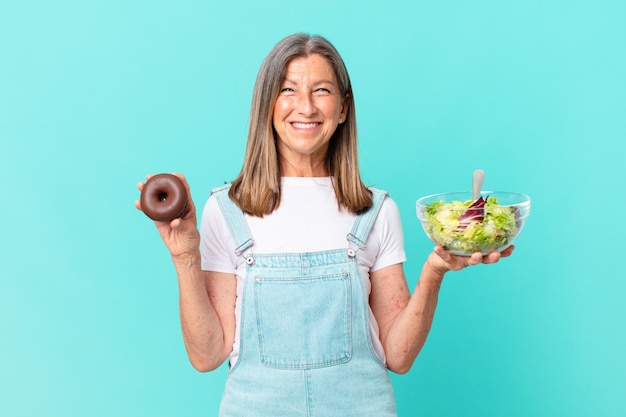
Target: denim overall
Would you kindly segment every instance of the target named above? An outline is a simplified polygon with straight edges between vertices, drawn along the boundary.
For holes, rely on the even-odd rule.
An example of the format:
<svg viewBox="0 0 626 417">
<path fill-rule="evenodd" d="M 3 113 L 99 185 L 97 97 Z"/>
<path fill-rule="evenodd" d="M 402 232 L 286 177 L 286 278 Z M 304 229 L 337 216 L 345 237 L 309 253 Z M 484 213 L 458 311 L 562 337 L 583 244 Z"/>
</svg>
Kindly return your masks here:
<svg viewBox="0 0 626 417">
<path fill-rule="evenodd" d="M 356 262 L 356 253 L 363 247 L 387 193 L 373 189 L 374 203 L 372 208 L 357 217 L 344 248 L 311 253 L 257 254 L 252 251 L 253 241 L 242 211 L 230 200 L 227 186 L 213 191 L 236 243 L 236 254 L 245 258 L 247 272 L 244 282 L 240 326 L 240 350 L 238 360 L 229 371 L 220 408 L 220 417 L 393 417 L 397 416 L 394 395 L 386 366 L 377 357 L 372 347 L 368 315 L 368 302 L 363 281 Z"/>
</svg>

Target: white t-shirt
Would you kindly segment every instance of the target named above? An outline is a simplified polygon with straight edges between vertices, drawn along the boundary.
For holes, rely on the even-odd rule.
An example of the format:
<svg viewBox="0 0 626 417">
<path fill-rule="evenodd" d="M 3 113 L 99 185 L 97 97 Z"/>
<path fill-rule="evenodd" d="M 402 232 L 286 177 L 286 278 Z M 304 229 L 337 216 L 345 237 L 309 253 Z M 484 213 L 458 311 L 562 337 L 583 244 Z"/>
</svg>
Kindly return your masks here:
<svg viewBox="0 0 626 417">
<path fill-rule="evenodd" d="M 349 247 L 347 236 L 351 230 L 357 215 L 339 209 L 330 177 L 312 178 L 282 177 L 282 197 L 279 207 L 272 213 L 263 217 L 244 215 L 254 242 L 251 253 L 264 254 L 315 252 Z M 244 258 L 235 254 L 235 243 L 215 198 L 210 196 L 203 210 L 200 230 L 202 270 L 237 274 L 237 296 L 235 312 L 237 326 L 233 348 L 230 358 L 232 366 L 236 362 L 239 352 L 239 325 L 241 314 L 241 300 L 246 267 Z M 405 261 L 404 241 L 398 207 L 392 199 L 387 197 L 384 202 L 366 242 L 365 250 L 357 251 L 357 261 L 368 297 L 371 290 L 369 273 Z M 378 334 L 378 326 L 370 308 L 369 313 L 370 329 L 374 350 L 381 361 L 385 362 L 385 356 Z"/>
</svg>

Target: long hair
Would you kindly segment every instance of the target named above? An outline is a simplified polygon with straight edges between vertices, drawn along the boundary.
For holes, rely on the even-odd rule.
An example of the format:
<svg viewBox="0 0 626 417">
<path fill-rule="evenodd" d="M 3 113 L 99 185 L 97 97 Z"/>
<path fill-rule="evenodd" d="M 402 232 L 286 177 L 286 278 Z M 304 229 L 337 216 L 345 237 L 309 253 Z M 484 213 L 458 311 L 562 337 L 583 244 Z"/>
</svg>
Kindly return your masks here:
<svg viewBox="0 0 626 417">
<path fill-rule="evenodd" d="M 344 62 L 332 44 L 323 37 L 299 33 L 285 38 L 275 45 L 263 62 L 257 76 L 252 99 L 247 145 L 242 170 L 232 184 L 229 195 L 244 212 L 261 217 L 272 212 L 279 206 L 281 198 L 281 175 L 279 158 L 276 142 L 276 135 L 273 125 L 273 110 L 285 78 L 287 66 L 295 58 L 318 54 L 326 58 L 334 70 L 342 96 L 347 102 L 348 110 L 345 122 L 339 125 L 330 140 L 325 163 L 327 170 L 332 178 L 338 205 L 358 215 L 373 205 L 371 193 L 362 181 L 358 166 L 356 116 L 351 84 Z"/>
</svg>

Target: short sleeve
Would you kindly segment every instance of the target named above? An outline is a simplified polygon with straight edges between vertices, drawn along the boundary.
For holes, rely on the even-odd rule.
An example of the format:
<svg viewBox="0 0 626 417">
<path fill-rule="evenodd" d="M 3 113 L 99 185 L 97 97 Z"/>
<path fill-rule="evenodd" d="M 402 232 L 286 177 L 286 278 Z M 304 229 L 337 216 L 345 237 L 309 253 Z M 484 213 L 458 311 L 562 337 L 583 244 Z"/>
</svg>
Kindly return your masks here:
<svg viewBox="0 0 626 417">
<path fill-rule="evenodd" d="M 229 273 L 235 273 L 237 265 L 237 257 L 235 254 L 235 244 L 224 217 L 214 196 L 210 196 L 205 205 L 202 214 L 200 230 L 200 240 L 201 264 L 202 270 Z"/>
<path fill-rule="evenodd" d="M 391 265 L 406 262 L 406 255 L 404 247 L 404 240 L 400 214 L 397 204 L 392 198 L 388 197 L 384 201 L 371 232 L 370 238 L 378 240 L 376 245 L 378 249 L 373 265 L 369 271 L 376 271 Z"/>
</svg>

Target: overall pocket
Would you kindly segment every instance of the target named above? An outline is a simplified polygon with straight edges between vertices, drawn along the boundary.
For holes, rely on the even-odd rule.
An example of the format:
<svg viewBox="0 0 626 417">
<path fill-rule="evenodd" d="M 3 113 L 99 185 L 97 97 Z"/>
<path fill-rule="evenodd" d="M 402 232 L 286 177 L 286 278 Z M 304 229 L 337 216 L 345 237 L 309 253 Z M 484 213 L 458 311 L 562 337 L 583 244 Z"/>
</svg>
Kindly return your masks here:
<svg viewBox="0 0 626 417">
<path fill-rule="evenodd" d="M 351 357 L 351 286 L 349 273 L 339 273 L 328 275 L 285 277 L 257 276 L 254 283 L 257 324 L 261 361 L 266 366 L 281 369 L 307 369 L 331 366 L 349 361 Z"/>
</svg>

